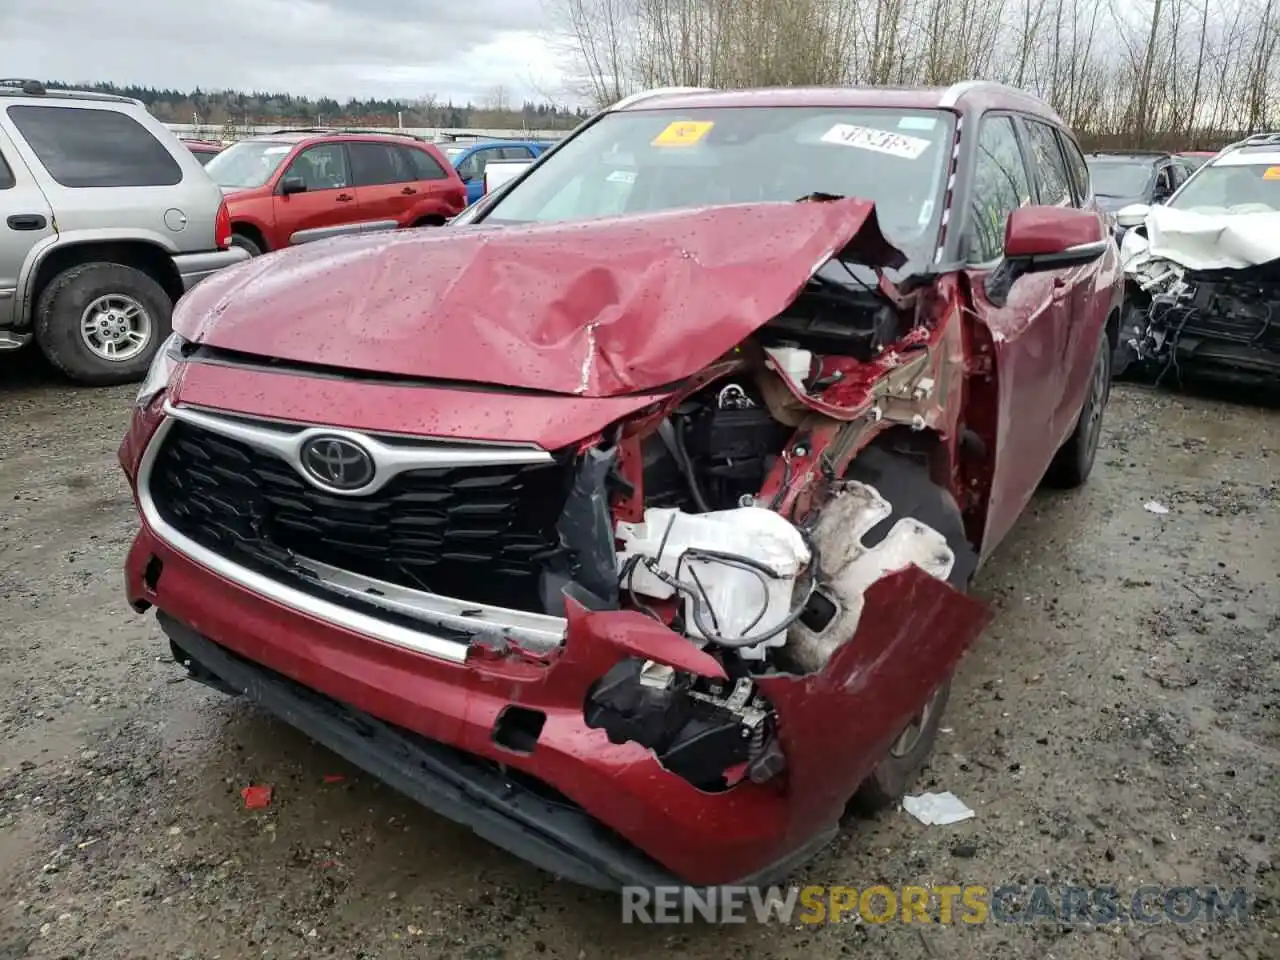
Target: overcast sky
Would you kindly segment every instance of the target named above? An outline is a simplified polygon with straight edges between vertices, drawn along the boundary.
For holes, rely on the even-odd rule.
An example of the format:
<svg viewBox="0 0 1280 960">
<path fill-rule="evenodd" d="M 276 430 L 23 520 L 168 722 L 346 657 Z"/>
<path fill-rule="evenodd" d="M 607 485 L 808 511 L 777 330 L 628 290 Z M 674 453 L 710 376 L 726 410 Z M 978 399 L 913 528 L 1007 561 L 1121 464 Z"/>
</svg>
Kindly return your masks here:
<svg viewBox="0 0 1280 960">
<path fill-rule="evenodd" d="M 442 99 L 482 101 L 493 86 L 504 85 L 513 101 L 546 93 L 558 99 L 566 97 L 555 57 L 545 42 L 548 26 L 544 0 L 111 0 L 0 0 L 0 75 L 75 82 L 108 81 L 181 89 L 260 89 L 310 95 L 416 98 L 432 92 Z"/>
</svg>

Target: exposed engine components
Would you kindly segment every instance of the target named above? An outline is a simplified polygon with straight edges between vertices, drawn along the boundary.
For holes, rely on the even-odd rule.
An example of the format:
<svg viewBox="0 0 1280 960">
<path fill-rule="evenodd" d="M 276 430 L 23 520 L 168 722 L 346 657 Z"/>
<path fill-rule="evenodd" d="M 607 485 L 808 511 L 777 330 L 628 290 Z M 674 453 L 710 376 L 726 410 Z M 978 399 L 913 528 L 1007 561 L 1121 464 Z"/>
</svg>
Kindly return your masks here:
<svg viewBox="0 0 1280 960">
<path fill-rule="evenodd" d="M 776 420 L 762 402 L 755 387 L 747 379 L 736 379 L 712 385 L 683 402 L 643 443 L 645 501 L 647 506 L 681 508 L 691 512 L 705 512 L 737 506 L 745 496 L 755 495 L 792 430 Z"/>
<path fill-rule="evenodd" d="M 1235 376 L 1272 378 L 1280 374 L 1280 262 L 1242 269 L 1193 272 L 1165 260 L 1153 259 L 1131 273 L 1131 305 L 1125 316 L 1123 344 L 1132 352 L 1133 359 L 1154 368 L 1161 377 L 1184 359 L 1200 366 L 1212 365 Z M 1150 296 L 1144 311 L 1138 298 Z"/>
<path fill-rule="evenodd" d="M 587 726 L 604 730 L 612 743 L 634 742 L 653 750 L 664 767 L 705 791 L 723 790 L 744 777 L 760 783 L 782 771 L 782 753 L 776 744 L 773 711 L 746 676 L 728 684 L 679 673 L 666 666 L 629 658 L 615 665 L 594 687 L 583 710 Z"/>
</svg>

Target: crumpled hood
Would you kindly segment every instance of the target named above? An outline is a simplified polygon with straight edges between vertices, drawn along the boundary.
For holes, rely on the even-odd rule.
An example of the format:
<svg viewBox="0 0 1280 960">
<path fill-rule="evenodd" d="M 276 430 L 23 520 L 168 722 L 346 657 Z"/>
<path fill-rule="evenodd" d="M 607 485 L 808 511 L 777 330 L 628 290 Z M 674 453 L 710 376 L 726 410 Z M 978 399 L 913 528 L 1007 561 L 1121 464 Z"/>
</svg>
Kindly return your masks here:
<svg viewBox="0 0 1280 960">
<path fill-rule="evenodd" d="M 615 219 L 531 226 L 418 229 L 323 241 L 267 255 L 213 275 L 185 296 L 174 313 L 174 329 L 191 340 L 230 350 L 295 362 L 424 378 L 475 382 L 597 397 L 650 390 L 697 373 L 793 302 L 813 272 L 835 254 L 873 266 L 900 267 L 906 259 L 882 237 L 871 202 L 841 200 L 699 208 Z"/>
<path fill-rule="evenodd" d="M 1167 207 L 1153 207 L 1145 220 L 1148 237 L 1145 253 L 1150 259 L 1165 259 L 1193 271 L 1244 269 L 1280 258 L 1280 212 L 1264 212 L 1180 210 Z"/>
</svg>

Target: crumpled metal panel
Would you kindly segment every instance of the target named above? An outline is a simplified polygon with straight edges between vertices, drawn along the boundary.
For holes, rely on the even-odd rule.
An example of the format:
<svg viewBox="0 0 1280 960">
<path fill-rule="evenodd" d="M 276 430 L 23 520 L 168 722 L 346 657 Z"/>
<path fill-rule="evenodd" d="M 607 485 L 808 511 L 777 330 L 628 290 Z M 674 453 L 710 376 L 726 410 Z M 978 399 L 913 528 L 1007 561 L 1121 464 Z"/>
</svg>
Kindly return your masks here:
<svg viewBox="0 0 1280 960">
<path fill-rule="evenodd" d="M 905 260 L 881 235 L 872 204 L 858 199 L 827 202 L 767 203 L 689 209 L 641 216 L 545 225 L 447 228 L 341 238 L 275 253 L 216 274 L 189 293 L 174 312 L 174 328 L 185 337 L 214 346 L 287 361 L 450 381 L 466 381 L 589 397 L 605 397 L 654 389 L 695 374 L 773 318 L 794 300 L 814 271 L 836 252 L 870 265 L 900 266 Z"/>
</svg>

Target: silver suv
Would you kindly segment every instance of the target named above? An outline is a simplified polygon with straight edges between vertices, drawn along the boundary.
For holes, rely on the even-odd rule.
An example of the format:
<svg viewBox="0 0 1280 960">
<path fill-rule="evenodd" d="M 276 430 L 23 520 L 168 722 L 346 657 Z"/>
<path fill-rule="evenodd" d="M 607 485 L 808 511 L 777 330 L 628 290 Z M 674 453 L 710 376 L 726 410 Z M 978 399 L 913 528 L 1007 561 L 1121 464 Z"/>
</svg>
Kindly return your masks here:
<svg viewBox="0 0 1280 960">
<path fill-rule="evenodd" d="M 158 346 L 169 336 L 172 305 L 188 289 L 218 269 L 248 258 L 244 251 L 232 247 L 230 217 L 221 194 L 191 152 L 137 101 L 105 94 L 47 90 L 37 81 L 0 80 L 0 350 L 18 349 L 33 338 L 54 365 L 75 380 L 94 385 L 142 379 Z"/>
</svg>

